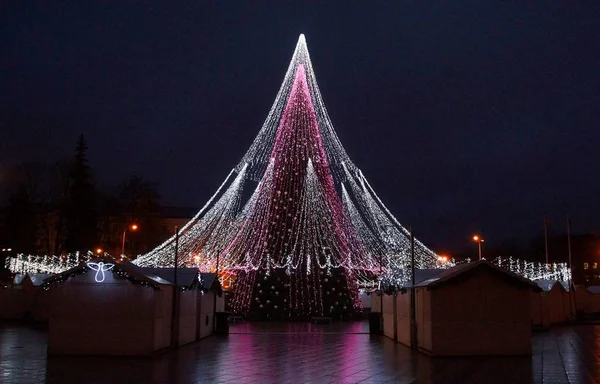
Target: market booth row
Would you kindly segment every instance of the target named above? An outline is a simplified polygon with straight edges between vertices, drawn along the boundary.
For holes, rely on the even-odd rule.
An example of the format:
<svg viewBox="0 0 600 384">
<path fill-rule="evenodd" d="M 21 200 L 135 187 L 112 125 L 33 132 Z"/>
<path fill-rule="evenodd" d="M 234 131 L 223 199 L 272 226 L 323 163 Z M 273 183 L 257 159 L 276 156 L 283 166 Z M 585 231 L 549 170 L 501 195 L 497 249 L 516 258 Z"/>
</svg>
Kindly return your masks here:
<svg viewBox="0 0 600 384">
<path fill-rule="evenodd" d="M 224 297 L 222 288 L 216 273 L 201 273 L 195 268 L 177 268 L 177 280 L 174 276 L 174 268 L 144 268 L 145 272 L 156 275 L 178 286 L 178 295 L 176 299 L 176 305 L 179 316 L 179 323 L 174 329 L 177 335 L 179 345 L 183 345 L 212 335 L 216 329 L 216 313 L 224 313 Z"/>
<path fill-rule="evenodd" d="M 460 265 L 439 272 L 435 276 L 413 285 L 415 296 L 416 343 L 419 350 L 427 354 L 435 356 L 505 355 L 529 355 L 531 350 L 530 292 L 540 290 L 537 284 L 485 261 L 479 261 Z M 384 327 L 385 334 L 406 345 L 411 345 L 410 308 L 411 287 L 391 295 L 384 295 L 384 319 L 389 317 L 389 313 L 395 313 L 395 321 Z M 391 304 L 391 310 L 386 314 L 386 297 L 395 299 L 395 307 Z"/>
<path fill-rule="evenodd" d="M 143 268 L 144 272 L 148 274 L 157 276 L 176 286 L 175 295 L 172 299 L 176 301 L 174 310 L 177 314 L 177 321 L 172 330 L 177 345 L 182 345 L 190 343 L 197 340 L 197 302 L 201 287 L 200 286 L 198 269 L 194 268 Z"/>
<path fill-rule="evenodd" d="M 382 331 L 383 335 L 397 341 L 399 337 L 403 337 L 410 332 L 410 295 L 405 295 L 395 294 L 390 292 L 382 294 L 374 290 L 371 294 L 371 312 L 382 312 L 381 316 L 382 320 Z M 415 283 L 419 283 L 443 272 L 446 269 L 415 269 Z M 405 292 L 409 292 L 411 283 L 403 287 Z M 403 338 L 401 342 L 408 344 L 410 341 Z"/>
<path fill-rule="evenodd" d="M 585 317 L 596 316 L 600 315 L 600 286 L 591 286 L 587 287 L 581 286 L 575 286 L 574 293 L 576 300 L 576 311 L 579 317 Z"/>
<path fill-rule="evenodd" d="M 11 285 L 0 288 L 0 319 L 19 320 L 27 319 L 37 322 L 44 322 L 48 320 L 48 316 L 49 298 L 48 293 L 41 289 L 43 280 L 51 276 L 47 274 L 26 273 L 28 274 L 16 274 Z"/>
<path fill-rule="evenodd" d="M 574 315 L 574 298 L 569 291 L 569 287 L 556 280 L 538 280 L 534 282 L 541 288 L 541 292 L 530 292 L 530 309 L 531 323 L 534 328 L 547 328 L 551 325 L 565 323 L 571 320 Z"/>
<path fill-rule="evenodd" d="M 197 270 L 183 269 L 177 272 L 177 286 L 168 280 L 174 281 L 174 270 L 147 270 L 126 262 L 118 263 L 111 259 L 100 259 L 85 263 L 45 280 L 44 288 L 49 290 L 51 303 L 49 321 L 48 354 L 99 355 L 147 355 L 198 339 L 196 303 L 203 290 Z"/>
<path fill-rule="evenodd" d="M 215 324 L 217 313 L 224 313 L 225 309 L 225 297 L 216 274 L 212 273 L 201 273 L 200 276 L 202 290 L 202 294 L 198 296 L 197 305 L 197 311 L 198 315 L 197 322 L 197 339 L 201 339 L 211 335 L 215 331 L 218 324 Z M 227 319 L 221 319 L 221 321 L 227 321 Z"/>
<path fill-rule="evenodd" d="M 479 261 L 459 265 L 447 270 L 433 278 L 415 285 L 417 336 L 419 349 L 424 352 L 436 356 L 481 355 L 531 355 L 530 292 L 539 290 L 537 285 L 528 280 L 485 261 Z"/>
</svg>

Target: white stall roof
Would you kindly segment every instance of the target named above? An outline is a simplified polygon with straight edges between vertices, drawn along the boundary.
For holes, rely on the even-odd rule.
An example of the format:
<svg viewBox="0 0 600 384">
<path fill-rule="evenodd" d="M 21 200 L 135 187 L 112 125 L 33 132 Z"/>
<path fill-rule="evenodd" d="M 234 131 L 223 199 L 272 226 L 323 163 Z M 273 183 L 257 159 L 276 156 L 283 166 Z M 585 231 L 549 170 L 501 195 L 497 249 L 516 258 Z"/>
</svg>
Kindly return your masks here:
<svg viewBox="0 0 600 384">
<path fill-rule="evenodd" d="M 464 275 L 471 273 L 480 268 L 484 268 L 502 278 L 509 280 L 514 283 L 532 288 L 536 290 L 540 289 L 535 283 L 516 274 L 496 266 L 489 262 L 484 260 L 480 261 L 460 264 L 446 270 L 432 278 L 429 279 L 415 285 L 415 287 L 422 287 L 435 288 L 437 287 L 453 281 Z"/>
<path fill-rule="evenodd" d="M 103 262 L 108 264 L 114 264 L 116 269 L 120 270 L 138 280 L 153 285 L 157 289 L 161 285 L 172 285 L 170 282 L 156 275 L 146 273 L 143 269 L 129 262 L 125 262 L 117 263 L 114 259 L 106 258 L 99 258 L 97 259 L 93 259 L 87 262 L 83 263 L 68 270 L 64 271 L 59 274 L 53 275 L 45 279 L 43 283 L 52 283 L 56 281 L 59 281 L 64 278 L 68 279 L 79 271 L 91 262 L 96 263 Z"/>
<path fill-rule="evenodd" d="M 50 274 L 36 273 L 30 273 L 29 276 L 33 285 L 36 286 L 40 286 L 43 284 L 44 280 L 54 275 Z"/>
<path fill-rule="evenodd" d="M 177 285 L 181 287 L 191 287 L 198 283 L 198 278 L 199 272 L 197 268 L 177 268 Z M 174 268 L 141 268 L 148 274 L 157 276 L 166 281 L 170 283 L 174 283 L 174 274 L 175 276 Z"/>
<path fill-rule="evenodd" d="M 14 276 L 13 283 L 15 285 L 20 285 L 23 281 L 26 275 L 24 274 L 17 274 Z"/>
<path fill-rule="evenodd" d="M 425 281 L 433 278 L 438 275 L 447 270 L 448 269 L 415 269 L 415 284 L 418 284 Z"/>
<path fill-rule="evenodd" d="M 590 293 L 596 294 L 600 294 L 600 286 L 588 286 L 587 289 Z"/>
</svg>

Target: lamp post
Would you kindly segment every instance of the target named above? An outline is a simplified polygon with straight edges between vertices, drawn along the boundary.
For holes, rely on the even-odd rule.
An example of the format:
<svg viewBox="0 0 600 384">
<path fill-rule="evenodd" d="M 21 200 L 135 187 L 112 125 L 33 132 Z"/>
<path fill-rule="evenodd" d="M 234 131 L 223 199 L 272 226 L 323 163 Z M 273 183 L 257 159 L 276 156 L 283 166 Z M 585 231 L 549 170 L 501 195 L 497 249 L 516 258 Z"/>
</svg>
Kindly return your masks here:
<svg viewBox="0 0 600 384">
<path fill-rule="evenodd" d="M 410 338 L 411 348 L 414 350 L 418 350 L 418 335 L 416 317 L 416 305 L 415 282 L 415 258 L 414 237 L 414 233 L 412 227 L 409 227 L 410 235 L 411 268 L 411 288 L 410 295 L 411 293 L 410 302 Z"/>
<path fill-rule="evenodd" d="M 213 296 L 213 332 L 216 332 L 217 327 L 216 320 L 217 300 L 217 296 L 215 293 Z M 218 251 L 216 261 L 216 267 L 215 278 L 220 285 L 219 279 L 219 275 L 218 277 L 219 271 L 220 251 Z"/>
<path fill-rule="evenodd" d="M 174 266 L 174 284 L 177 285 L 177 278 L 178 258 L 179 238 L 179 228 L 180 227 L 176 226 L 174 227 L 175 231 L 175 245 Z"/>
<path fill-rule="evenodd" d="M 477 242 L 478 244 L 479 259 L 481 262 L 482 258 L 482 244 L 484 241 L 485 240 L 478 235 L 474 235 L 473 237 L 473 241 Z"/>
<path fill-rule="evenodd" d="M 179 343 L 178 341 L 179 337 L 179 291 L 177 278 L 178 264 L 179 233 L 179 226 L 174 226 L 175 234 L 175 242 L 173 272 L 172 304 L 171 343 L 172 347 L 177 347 Z"/>
<path fill-rule="evenodd" d="M 123 231 L 122 238 L 122 242 L 121 255 L 124 255 L 125 248 L 126 234 L 128 229 L 132 231 L 136 231 L 138 229 L 138 225 L 137 224 L 133 224 L 128 227 L 130 228 L 125 228 Z"/>
</svg>

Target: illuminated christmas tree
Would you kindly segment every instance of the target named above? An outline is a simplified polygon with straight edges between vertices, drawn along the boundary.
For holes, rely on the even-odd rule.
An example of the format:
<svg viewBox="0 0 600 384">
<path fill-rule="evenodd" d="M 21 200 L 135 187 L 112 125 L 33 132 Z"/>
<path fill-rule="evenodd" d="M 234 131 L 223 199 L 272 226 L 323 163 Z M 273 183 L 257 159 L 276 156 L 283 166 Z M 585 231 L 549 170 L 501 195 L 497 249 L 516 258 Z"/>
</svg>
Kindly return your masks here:
<svg viewBox="0 0 600 384">
<path fill-rule="evenodd" d="M 178 258 L 181 264 L 196 265 L 203 270 L 216 270 L 236 275 L 233 310 L 258 317 L 292 319 L 318 316 L 349 317 L 361 307 L 357 299 L 357 286 L 375 283 L 379 275 L 393 270 L 395 276 L 401 276 L 409 264 L 410 256 L 409 233 L 392 215 L 382 203 L 362 173 L 351 161 L 336 135 L 321 97 L 303 35 L 301 35 L 284 80 L 266 121 L 248 151 L 212 197 L 194 218 L 180 230 L 178 238 Z M 138 258 L 135 263 L 144 266 L 173 266 L 176 237 L 172 237 L 151 252 Z M 437 256 L 420 242 L 415 241 L 416 267 L 431 267 L 437 265 Z"/>
</svg>

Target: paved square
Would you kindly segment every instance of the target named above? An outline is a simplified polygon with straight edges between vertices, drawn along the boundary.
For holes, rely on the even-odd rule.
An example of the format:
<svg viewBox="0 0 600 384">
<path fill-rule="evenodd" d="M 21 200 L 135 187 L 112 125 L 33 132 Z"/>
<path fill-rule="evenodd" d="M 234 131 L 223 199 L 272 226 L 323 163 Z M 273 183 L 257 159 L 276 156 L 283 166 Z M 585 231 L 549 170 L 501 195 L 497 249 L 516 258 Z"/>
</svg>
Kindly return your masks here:
<svg viewBox="0 0 600 384">
<path fill-rule="evenodd" d="M 534 355 L 530 357 L 498 358 L 431 358 L 421 354 L 413 354 L 411 350 L 386 338 L 372 337 L 361 332 L 366 329 L 365 323 L 323 325 L 293 324 L 242 324 L 232 327 L 232 334 L 225 338 L 211 337 L 169 353 L 150 358 L 92 358 L 74 357 L 46 358 L 47 332 L 11 324 L 0 324 L 0 384 L 73 383 L 289 383 L 442 383 L 446 384 L 483 383 L 600 383 L 600 326 L 588 325 L 556 328 L 551 332 L 534 334 L 533 343 Z"/>
</svg>

